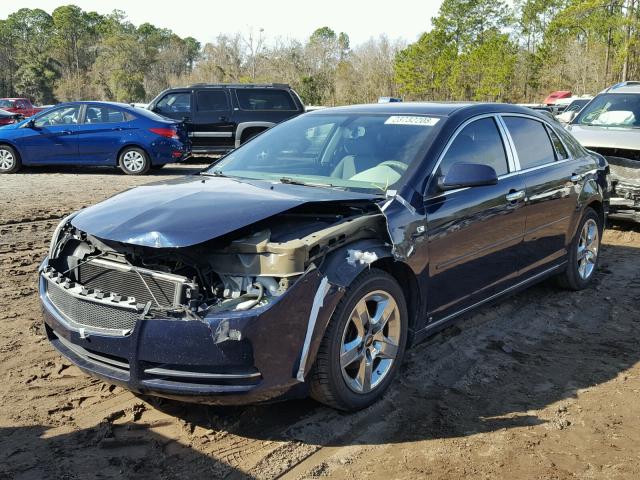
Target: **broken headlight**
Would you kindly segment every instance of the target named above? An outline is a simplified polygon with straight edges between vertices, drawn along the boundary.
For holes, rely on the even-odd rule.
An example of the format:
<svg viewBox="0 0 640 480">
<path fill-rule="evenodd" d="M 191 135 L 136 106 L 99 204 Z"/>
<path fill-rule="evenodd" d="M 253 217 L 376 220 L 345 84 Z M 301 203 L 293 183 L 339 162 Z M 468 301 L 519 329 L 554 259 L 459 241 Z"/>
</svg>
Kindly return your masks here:
<svg viewBox="0 0 640 480">
<path fill-rule="evenodd" d="M 57 253 L 56 250 L 59 243 L 60 238 L 59 238 L 63 228 L 77 215 L 78 211 L 77 211 L 63 218 L 56 228 L 52 237 L 49 249 L 49 255 L 48 255 L 50 259 L 56 258 Z"/>
</svg>

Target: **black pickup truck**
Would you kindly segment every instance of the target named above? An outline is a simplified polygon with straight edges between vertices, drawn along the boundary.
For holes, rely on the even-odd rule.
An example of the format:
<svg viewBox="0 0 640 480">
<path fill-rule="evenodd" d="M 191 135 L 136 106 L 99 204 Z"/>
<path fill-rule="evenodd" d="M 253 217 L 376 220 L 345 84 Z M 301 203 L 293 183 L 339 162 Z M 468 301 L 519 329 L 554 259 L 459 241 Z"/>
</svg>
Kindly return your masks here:
<svg viewBox="0 0 640 480">
<path fill-rule="evenodd" d="M 174 88 L 163 91 L 148 105 L 149 109 L 163 116 L 184 121 L 191 137 L 193 153 L 224 153 L 233 149 L 257 134 L 281 122 L 304 112 L 305 108 L 298 94 L 288 84 L 196 84 L 181 88 Z"/>
</svg>

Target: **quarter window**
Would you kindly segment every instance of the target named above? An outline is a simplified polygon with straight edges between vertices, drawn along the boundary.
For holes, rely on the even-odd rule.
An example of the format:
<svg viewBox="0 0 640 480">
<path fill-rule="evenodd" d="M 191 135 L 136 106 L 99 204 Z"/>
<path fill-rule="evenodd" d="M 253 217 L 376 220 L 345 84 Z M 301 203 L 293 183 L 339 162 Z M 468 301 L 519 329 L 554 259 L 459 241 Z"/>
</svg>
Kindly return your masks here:
<svg viewBox="0 0 640 480">
<path fill-rule="evenodd" d="M 562 142 L 556 133 L 550 127 L 546 127 L 554 147 L 558 160 L 563 160 L 569 158 L 568 153 Z"/>
<path fill-rule="evenodd" d="M 291 96 L 287 91 L 270 89 L 236 89 L 237 98 L 241 109 L 246 110 L 272 110 L 287 111 L 296 110 L 296 107 Z"/>
<path fill-rule="evenodd" d="M 521 169 L 526 169 L 547 164 L 552 163 L 556 160 L 555 152 L 543 123 L 538 121 L 522 117 L 505 116 L 504 119 L 514 143 L 520 164 Z"/>
<path fill-rule="evenodd" d="M 225 111 L 229 110 L 227 95 L 224 90 L 202 90 L 197 92 L 197 111 Z"/>
<path fill-rule="evenodd" d="M 503 141 L 493 118 L 484 118 L 467 125 L 454 139 L 441 162 L 436 173 L 437 178 L 445 175 L 454 163 L 473 163 L 491 166 L 496 172 L 498 176 L 508 174 L 508 163 Z"/>
</svg>

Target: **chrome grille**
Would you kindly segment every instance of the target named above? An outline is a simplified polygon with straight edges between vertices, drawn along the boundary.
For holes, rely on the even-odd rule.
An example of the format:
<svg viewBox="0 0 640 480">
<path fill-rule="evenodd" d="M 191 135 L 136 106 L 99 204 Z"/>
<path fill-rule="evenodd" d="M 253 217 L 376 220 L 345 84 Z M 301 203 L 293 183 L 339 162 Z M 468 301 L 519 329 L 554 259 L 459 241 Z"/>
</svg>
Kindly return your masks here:
<svg viewBox="0 0 640 480">
<path fill-rule="evenodd" d="M 77 282 L 88 288 L 98 289 L 107 292 L 111 292 L 128 297 L 134 297 L 139 304 L 145 304 L 150 301 L 155 305 L 154 297 L 161 306 L 170 307 L 176 304 L 180 301 L 179 281 L 172 279 L 167 275 L 158 274 L 138 268 L 138 273 L 129 267 L 119 265 L 114 262 L 105 261 L 98 259 L 80 265 L 77 269 Z M 153 292 L 153 297 L 149 291 Z M 143 283 L 140 277 L 144 279 Z"/>
<path fill-rule="evenodd" d="M 54 305 L 71 323 L 82 326 L 98 329 L 122 331 L 123 330 L 132 330 L 136 322 L 140 315 L 135 309 L 129 309 L 117 306 L 113 306 L 76 297 L 68 291 L 51 281 L 47 281 L 47 294 L 50 300 Z"/>
</svg>

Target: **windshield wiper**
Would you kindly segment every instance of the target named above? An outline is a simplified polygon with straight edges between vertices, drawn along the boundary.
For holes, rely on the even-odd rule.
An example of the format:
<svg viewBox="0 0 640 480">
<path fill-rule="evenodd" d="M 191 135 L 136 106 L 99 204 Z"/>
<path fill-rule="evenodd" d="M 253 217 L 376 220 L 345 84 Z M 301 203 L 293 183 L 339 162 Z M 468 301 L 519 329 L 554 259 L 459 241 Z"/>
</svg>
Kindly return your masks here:
<svg viewBox="0 0 640 480">
<path fill-rule="evenodd" d="M 289 177 L 282 177 L 278 180 L 284 184 L 299 185 L 304 186 L 330 188 L 334 188 L 334 185 L 327 183 L 316 183 L 306 182 Z"/>
<path fill-rule="evenodd" d="M 226 175 L 220 170 L 215 170 L 211 171 L 207 171 L 199 173 L 202 175 L 203 175 L 219 177 L 228 177 L 228 175 Z"/>
</svg>

